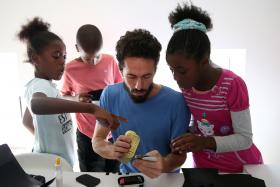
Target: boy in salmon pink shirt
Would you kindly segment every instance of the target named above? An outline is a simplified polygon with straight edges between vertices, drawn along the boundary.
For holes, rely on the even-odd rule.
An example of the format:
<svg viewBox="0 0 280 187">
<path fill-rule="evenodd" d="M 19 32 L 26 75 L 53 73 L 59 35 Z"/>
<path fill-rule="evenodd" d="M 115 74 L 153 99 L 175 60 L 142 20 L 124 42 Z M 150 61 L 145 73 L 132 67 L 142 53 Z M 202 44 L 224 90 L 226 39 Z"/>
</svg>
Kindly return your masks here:
<svg viewBox="0 0 280 187">
<path fill-rule="evenodd" d="M 86 102 L 91 102 L 90 96 L 86 93 L 96 90 L 104 89 L 107 85 L 122 82 L 122 77 L 115 59 L 111 55 L 98 53 L 102 46 L 102 35 L 99 29 L 93 25 L 87 24 L 80 27 L 77 32 L 76 39 L 76 48 L 80 55 L 81 56 L 71 61 L 65 65 L 65 71 L 62 79 L 63 81 L 61 92 L 63 96 L 75 96 L 83 93 Z M 83 113 L 75 113 L 78 128 L 76 134 L 77 138 L 78 154 L 80 170 L 83 172 L 116 172 L 119 168 L 119 163 L 116 161 L 105 159 L 100 156 L 93 151 L 91 140 L 95 127 L 96 120 L 94 116 Z"/>
</svg>

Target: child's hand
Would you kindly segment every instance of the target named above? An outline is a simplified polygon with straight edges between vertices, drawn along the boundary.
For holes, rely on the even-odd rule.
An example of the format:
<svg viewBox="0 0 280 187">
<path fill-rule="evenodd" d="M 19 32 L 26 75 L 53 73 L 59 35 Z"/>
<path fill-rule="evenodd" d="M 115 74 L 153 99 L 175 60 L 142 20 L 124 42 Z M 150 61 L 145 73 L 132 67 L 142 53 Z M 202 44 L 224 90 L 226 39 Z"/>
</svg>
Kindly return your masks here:
<svg viewBox="0 0 280 187">
<path fill-rule="evenodd" d="M 202 136 L 194 135 L 196 134 L 187 133 L 183 135 L 178 137 L 172 141 L 171 146 L 172 151 L 173 153 L 186 154 L 187 152 L 191 152 L 200 151 L 204 149 L 205 149 L 205 142 L 206 138 Z"/>
<path fill-rule="evenodd" d="M 77 99 L 78 98 L 77 100 L 80 102 L 82 102 L 91 103 L 92 101 L 90 94 L 86 93 L 81 93 L 77 95 Z"/>
<path fill-rule="evenodd" d="M 122 117 L 114 115 L 95 105 L 94 105 L 95 107 L 94 114 L 96 118 L 100 124 L 109 128 L 112 130 L 114 130 L 119 127 L 120 124 L 119 121 L 127 122 L 128 120 Z"/>
</svg>

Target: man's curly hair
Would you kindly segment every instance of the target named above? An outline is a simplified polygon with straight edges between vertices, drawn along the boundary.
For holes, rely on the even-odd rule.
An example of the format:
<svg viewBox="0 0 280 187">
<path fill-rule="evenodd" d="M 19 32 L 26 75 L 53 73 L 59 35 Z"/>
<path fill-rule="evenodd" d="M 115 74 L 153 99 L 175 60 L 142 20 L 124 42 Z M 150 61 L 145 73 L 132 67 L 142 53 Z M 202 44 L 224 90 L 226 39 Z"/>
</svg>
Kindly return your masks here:
<svg viewBox="0 0 280 187">
<path fill-rule="evenodd" d="M 136 29 L 132 31 L 127 31 L 125 35 L 120 37 L 119 41 L 117 42 L 116 49 L 116 57 L 119 63 L 119 67 L 122 72 L 124 65 L 124 59 L 127 57 L 136 57 L 149 58 L 154 60 L 155 64 L 155 69 L 156 69 L 160 56 L 160 52 L 162 48 L 160 43 L 159 42 L 149 31 L 142 29 Z"/>
</svg>

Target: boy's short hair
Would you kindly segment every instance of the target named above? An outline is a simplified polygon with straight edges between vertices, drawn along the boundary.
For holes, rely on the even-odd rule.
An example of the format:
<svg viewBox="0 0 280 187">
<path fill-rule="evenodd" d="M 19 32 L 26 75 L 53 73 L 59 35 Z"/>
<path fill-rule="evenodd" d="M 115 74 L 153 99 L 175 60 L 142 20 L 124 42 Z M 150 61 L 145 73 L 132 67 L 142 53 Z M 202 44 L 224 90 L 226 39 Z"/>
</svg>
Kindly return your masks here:
<svg viewBox="0 0 280 187">
<path fill-rule="evenodd" d="M 89 24 L 85 24 L 78 29 L 76 36 L 76 41 L 79 46 L 86 52 L 94 52 L 99 51 L 101 47 L 103 42 L 102 35 L 100 31 L 96 26 Z"/>
</svg>

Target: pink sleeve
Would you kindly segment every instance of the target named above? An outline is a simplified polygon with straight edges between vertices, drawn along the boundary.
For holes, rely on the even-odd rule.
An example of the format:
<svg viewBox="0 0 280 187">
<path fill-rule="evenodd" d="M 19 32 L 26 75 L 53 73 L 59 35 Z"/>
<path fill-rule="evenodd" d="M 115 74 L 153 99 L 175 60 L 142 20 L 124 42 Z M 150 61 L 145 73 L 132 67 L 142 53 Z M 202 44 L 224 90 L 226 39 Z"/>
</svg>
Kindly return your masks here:
<svg viewBox="0 0 280 187">
<path fill-rule="evenodd" d="M 115 59 L 113 57 L 112 63 L 113 61 L 113 69 L 114 79 L 114 83 L 118 83 L 123 81 L 121 72 L 120 71 L 117 63 Z"/>
<path fill-rule="evenodd" d="M 229 91 L 228 102 L 229 107 L 230 111 L 236 112 L 244 110 L 248 108 L 249 106 L 249 100 L 248 91 L 245 83 L 244 80 L 239 77 L 236 77 L 233 81 L 231 87 Z"/>
<path fill-rule="evenodd" d="M 68 68 L 66 67 L 61 80 L 62 80 L 62 86 L 60 91 L 63 96 L 66 95 L 72 95 L 72 90 L 73 92 L 71 85 L 72 85 L 71 83 L 70 76 L 66 70 Z"/>
</svg>

